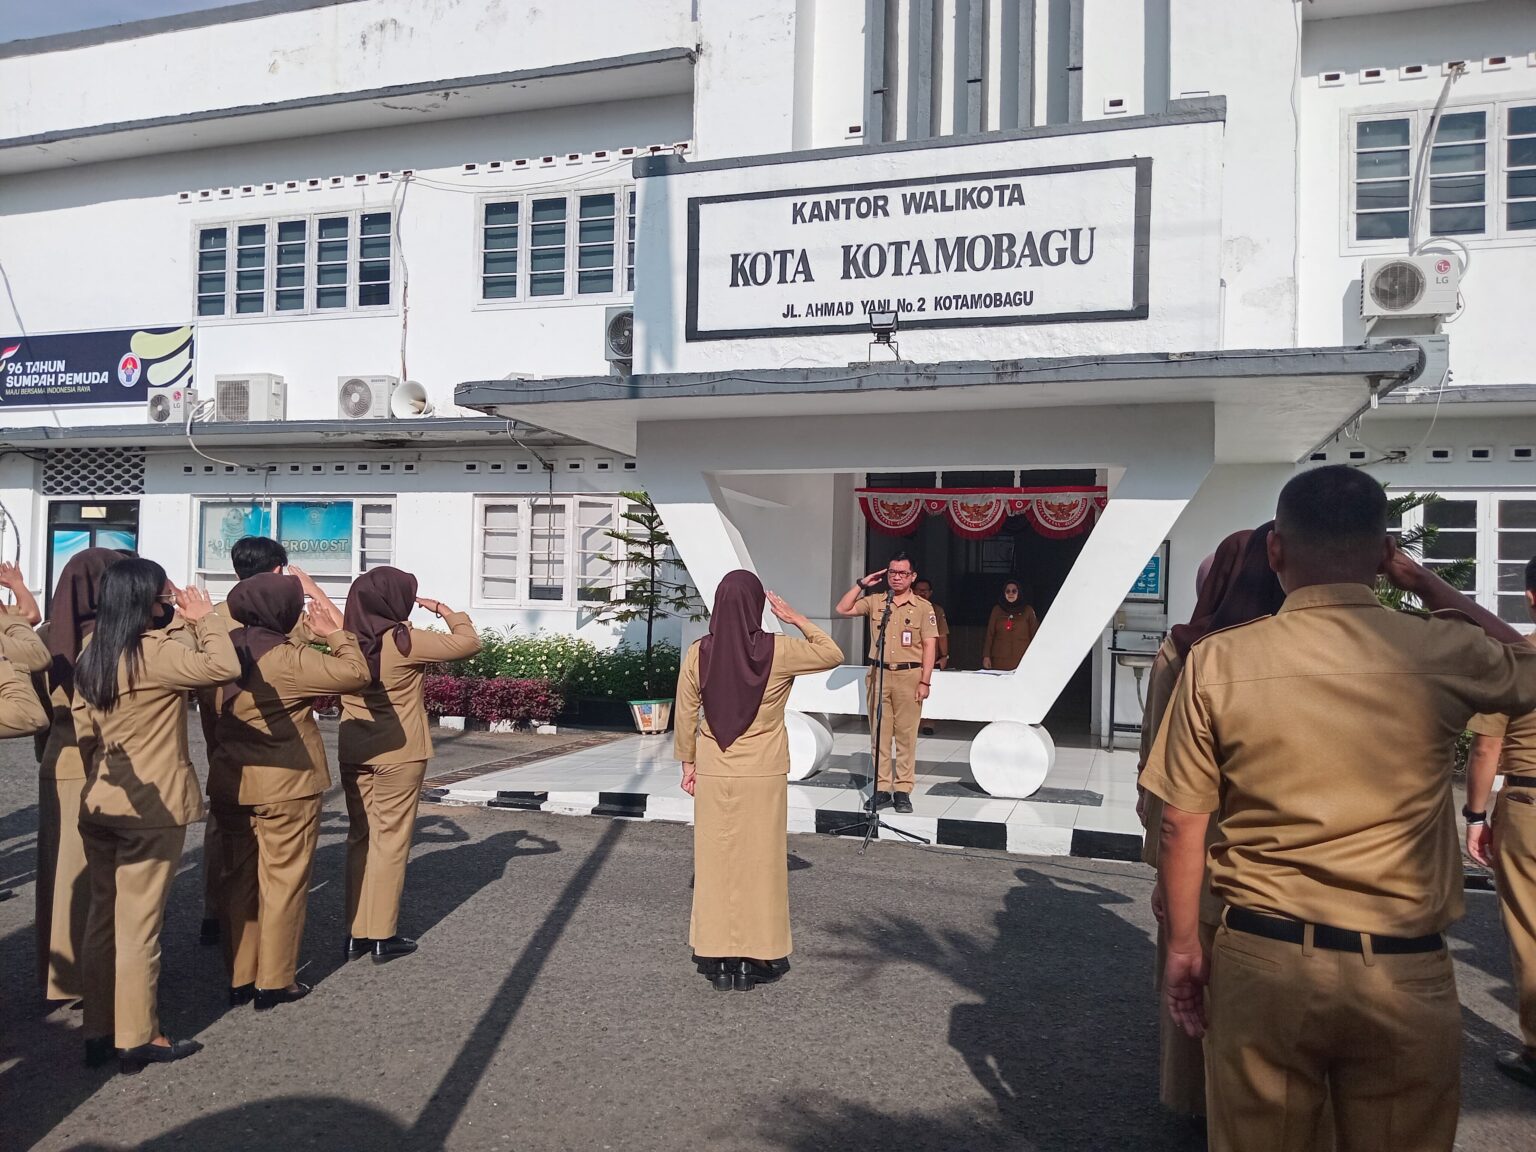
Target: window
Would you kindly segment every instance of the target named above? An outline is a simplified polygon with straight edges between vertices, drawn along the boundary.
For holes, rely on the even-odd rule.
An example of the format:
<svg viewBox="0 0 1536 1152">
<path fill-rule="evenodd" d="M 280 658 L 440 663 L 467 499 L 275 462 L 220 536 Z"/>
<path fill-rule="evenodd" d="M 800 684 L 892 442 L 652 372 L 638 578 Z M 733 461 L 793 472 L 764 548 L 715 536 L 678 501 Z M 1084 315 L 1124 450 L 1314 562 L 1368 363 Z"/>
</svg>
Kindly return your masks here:
<svg viewBox="0 0 1536 1152">
<path fill-rule="evenodd" d="M 571 607 L 608 602 L 622 582 L 622 546 L 606 533 L 618 526 L 625 501 L 617 495 L 579 496 L 484 497 L 478 504 L 475 600 L 486 604 Z"/>
<path fill-rule="evenodd" d="M 365 212 L 200 226 L 197 231 L 196 313 L 201 317 L 293 315 L 385 307 L 392 303 L 393 219 L 391 212 Z"/>
<path fill-rule="evenodd" d="M 1428 567 L 1437 569 L 1454 560 L 1471 560 L 1472 573 L 1465 591 L 1471 598 L 1523 631 L 1533 631 L 1524 593 L 1526 562 L 1536 555 L 1536 492 L 1497 491 L 1493 492 L 1449 492 L 1422 507 L 1407 512 L 1400 527 L 1406 531 L 1424 525 L 1436 528 L 1436 539 L 1425 548 L 1424 559 Z"/>
<path fill-rule="evenodd" d="M 302 499 L 253 500 L 247 499 L 204 500 L 198 503 L 197 579 L 215 599 L 222 599 L 237 580 L 230 561 L 230 549 L 237 540 L 246 535 L 274 536 L 282 543 L 292 562 L 307 571 L 339 603 L 357 574 L 393 562 L 393 502 L 317 497 Z"/>
<path fill-rule="evenodd" d="M 1446 109 L 1429 148 L 1423 224 L 1427 235 L 1493 240 L 1506 236 L 1536 235 L 1536 104 Z M 1433 112 L 1421 110 L 1357 117 L 1350 125 L 1350 244 L 1365 244 L 1406 239 L 1410 230 L 1416 169 Z"/>
<path fill-rule="evenodd" d="M 636 198 L 633 189 L 528 196 L 483 202 L 480 220 L 479 258 L 480 296 L 483 301 L 496 302 L 617 297 L 633 291 Z"/>
</svg>

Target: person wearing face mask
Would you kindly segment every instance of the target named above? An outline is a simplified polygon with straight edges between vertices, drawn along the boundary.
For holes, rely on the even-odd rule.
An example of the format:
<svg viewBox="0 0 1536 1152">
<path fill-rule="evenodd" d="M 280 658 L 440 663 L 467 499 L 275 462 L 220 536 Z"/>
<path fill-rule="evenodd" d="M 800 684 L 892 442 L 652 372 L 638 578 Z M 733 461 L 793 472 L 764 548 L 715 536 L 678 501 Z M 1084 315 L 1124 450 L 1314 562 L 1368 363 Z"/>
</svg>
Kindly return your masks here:
<svg viewBox="0 0 1536 1152">
<path fill-rule="evenodd" d="M 998 603 L 992 608 L 985 634 L 982 665 L 984 669 L 1010 671 L 1017 668 L 1034 637 L 1039 627 L 1035 611 L 1023 597 L 1021 584 L 1016 580 L 1009 580 L 1004 584 Z"/>
</svg>

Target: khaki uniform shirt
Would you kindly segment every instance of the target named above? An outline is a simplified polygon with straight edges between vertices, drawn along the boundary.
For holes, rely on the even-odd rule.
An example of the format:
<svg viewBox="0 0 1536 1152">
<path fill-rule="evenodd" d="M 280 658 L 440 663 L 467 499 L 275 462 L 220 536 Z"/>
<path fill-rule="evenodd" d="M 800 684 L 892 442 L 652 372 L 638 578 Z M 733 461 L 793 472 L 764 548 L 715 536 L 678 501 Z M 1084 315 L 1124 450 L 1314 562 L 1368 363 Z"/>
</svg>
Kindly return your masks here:
<svg viewBox="0 0 1536 1152">
<path fill-rule="evenodd" d="M 783 635 L 776 636 L 772 665 L 757 716 L 746 730 L 724 750 L 718 746 L 703 713 L 699 669 L 699 644 L 692 644 L 683 658 L 676 694 L 675 753 L 680 762 L 695 763 L 698 775 L 743 777 L 787 775 L 790 764 L 785 709 L 796 675 L 828 670 L 842 664 L 843 651 L 825 632 L 808 622 L 804 627 L 804 639 Z"/>
<path fill-rule="evenodd" d="M 854 613 L 869 617 L 871 623 L 868 659 L 873 661 L 877 658 L 882 622 L 886 629 L 884 658 L 887 665 L 907 663 L 921 664 L 924 658 L 924 642 L 939 635 L 936 614 L 932 605 L 909 591 L 904 599 L 893 600 L 889 619 L 885 619 L 885 594 L 863 596 L 854 604 Z"/>
<path fill-rule="evenodd" d="M 1500 737 L 1503 741 L 1498 771 L 1503 775 L 1529 779 L 1536 778 L 1536 711 L 1512 717 L 1499 714 L 1479 714 L 1469 724 L 1467 729 L 1478 735 Z"/>
<path fill-rule="evenodd" d="M 330 785 L 325 748 L 311 708 L 314 696 L 358 691 L 372 678 L 356 639 L 348 632 L 339 631 L 326 638 L 330 656 L 295 638 L 270 650 L 258 660 L 244 691 L 226 685 L 210 756 L 208 795 L 215 803 L 249 805 L 297 800 L 322 794 Z"/>
<path fill-rule="evenodd" d="M 385 635 L 381 648 L 380 683 L 341 697 L 343 713 L 339 731 L 339 761 L 343 764 L 389 764 L 425 761 L 433 755 L 423 696 L 423 679 L 426 665 L 466 658 L 479 650 L 480 641 L 468 614 L 456 611 L 443 618 L 451 630 L 448 634 L 411 628 L 411 652 L 402 656 L 391 632 Z"/>
<path fill-rule="evenodd" d="M 1450 780 L 1456 741 L 1475 712 L 1527 712 L 1536 706 L 1536 646 L 1500 644 L 1455 614 L 1429 618 L 1385 610 L 1364 584 L 1311 586 L 1292 593 L 1277 615 L 1209 636 L 1192 648 L 1141 783 L 1172 805 L 1189 812 L 1221 811 L 1220 834 L 1210 853 L 1212 887 L 1230 905 L 1374 934 L 1414 936 L 1440 931 L 1463 912 L 1460 846 Z"/>
<path fill-rule="evenodd" d="M 182 826 L 198 821 L 205 813 L 198 783 L 188 755 L 187 692 L 233 680 L 240 674 L 239 660 L 229 639 L 228 620 L 211 614 L 188 626 L 198 641 L 198 649 L 190 649 L 163 630 L 151 630 L 142 637 L 142 660 L 136 685 L 128 688 L 126 658 L 119 670 L 120 700 L 110 713 L 96 710 L 77 692 L 71 710 L 80 755 L 87 769 L 80 819 L 83 823 L 138 828 Z"/>
<path fill-rule="evenodd" d="M 0 611 L 0 654 L 10 661 L 20 673 L 29 674 L 46 670 L 51 662 L 51 656 L 39 635 L 25 619 L 13 610 Z"/>
<path fill-rule="evenodd" d="M 0 740 L 31 735 L 45 728 L 49 722 L 48 714 L 37 694 L 30 679 L 9 659 L 0 660 Z"/>
<path fill-rule="evenodd" d="M 197 694 L 199 724 L 204 736 L 207 757 L 211 769 L 217 738 L 216 727 L 222 707 L 227 697 L 225 688 L 230 686 L 222 685 L 216 688 L 200 690 Z M 314 637 L 305 618 L 301 617 L 289 635 L 290 640 L 307 646 L 314 642 Z M 214 607 L 213 612 L 227 621 L 231 632 L 243 626 L 234 620 L 226 601 Z M 209 782 L 211 787 L 212 778 L 210 774 Z M 334 694 L 327 692 L 322 695 Z"/>
</svg>

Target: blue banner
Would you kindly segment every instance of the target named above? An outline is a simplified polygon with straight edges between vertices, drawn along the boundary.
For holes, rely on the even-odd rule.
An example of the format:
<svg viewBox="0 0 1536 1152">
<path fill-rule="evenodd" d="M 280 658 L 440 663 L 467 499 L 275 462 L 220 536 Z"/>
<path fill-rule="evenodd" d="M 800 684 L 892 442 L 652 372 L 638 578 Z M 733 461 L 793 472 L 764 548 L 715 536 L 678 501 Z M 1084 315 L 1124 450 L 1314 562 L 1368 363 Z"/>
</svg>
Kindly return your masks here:
<svg viewBox="0 0 1536 1152">
<path fill-rule="evenodd" d="M 353 572 L 353 501 L 281 502 L 278 507 L 278 539 L 286 551 L 291 562 L 311 573 L 349 575 Z"/>
<path fill-rule="evenodd" d="M 192 385 L 194 364 L 194 330 L 191 326 L 33 335 L 0 336 L 0 408 L 135 403 L 146 402 L 149 386 Z"/>
</svg>

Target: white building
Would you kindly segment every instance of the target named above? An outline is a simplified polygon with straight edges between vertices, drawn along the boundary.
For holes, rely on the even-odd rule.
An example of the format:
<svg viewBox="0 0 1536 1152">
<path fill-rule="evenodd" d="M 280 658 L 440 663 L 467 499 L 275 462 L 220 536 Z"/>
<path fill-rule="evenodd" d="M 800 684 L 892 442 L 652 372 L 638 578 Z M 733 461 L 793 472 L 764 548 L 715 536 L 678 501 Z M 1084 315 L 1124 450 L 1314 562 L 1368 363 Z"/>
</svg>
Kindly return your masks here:
<svg viewBox="0 0 1536 1152">
<path fill-rule="evenodd" d="M 659 501 L 701 590 L 741 563 L 820 617 L 854 577 L 908 546 L 948 606 L 964 664 L 1003 576 L 1021 574 L 1046 611 L 1040 639 L 1014 677 L 938 676 L 936 716 L 1103 732 L 1110 723 L 1111 644 L 1188 615 L 1194 566 L 1227 531 L 1260 523 L 1297 463 L 1324 459 L 1366 465 L 1394 488 L 1441 492 L 1439 555 L 1477 558 L 1476 597 L 1516 618 L 1520 566 L 1536 549 L 1536 390 L 1521 337 L 1536 282 L 1536 15 L 1527 0 L 657 0 L 555 5 L 434 0 L 265 0 L 210 12 L 0 47 L 1 339 L 30 349 L 7 362 L 0 484 L 15 549 L 41 583 L 53 557 L 103 527 L 218 588 L 220 529 L 275 505 L 279 536 L 317 548 L 337 584 L 385 559 L 420 573 L 423 589 L 492 623 L 588 630 L 591 598 L 612 578 L 599 534 L 631 469 Z M 959 489 L 984 489 L 1025 515 L 972 542 L 932 514 L 903 545 L 865 524 L 858 488 L 916 490 L 943 509 Z M 139 374 L 214 396 L 220 377 L 285 381 L 284 420 L 149 423 Z M 1428 302 L 1380 323 L 1362 318 L 1363 262 L 1408 254 L 1414 231 Z M 373 376 L 420 380 L 436 416 L 339 419 L 337 382 Z M 121 354 L 40 334 L 142 331 L 130 403 L 116 402 L 123 394 Z M 1063 500 L 1023 489 L 1065 489 L 1107 505 L 1091 533 L 1052 535 Z M 859 670 L 804 687 L 806 711 L 858 711 Z M 903 311 L 894 349 L 872 343 L 864 312 L 886 300 Z M 611 310 L 634 307 L 632 364 L 609 364 Z M 1166 538 L 1162 596 L 1123 602 Z M 1121 670 L 1113 720 L 1135 725 L 1135 683 Z M 1049 760 L 1048 739 L 1007 738 L 1011 756 Z"/>
</svg>

